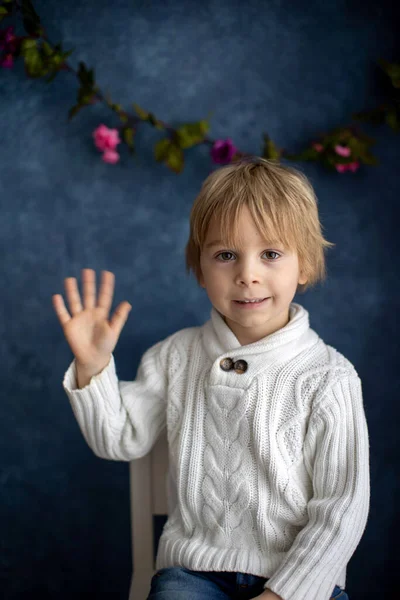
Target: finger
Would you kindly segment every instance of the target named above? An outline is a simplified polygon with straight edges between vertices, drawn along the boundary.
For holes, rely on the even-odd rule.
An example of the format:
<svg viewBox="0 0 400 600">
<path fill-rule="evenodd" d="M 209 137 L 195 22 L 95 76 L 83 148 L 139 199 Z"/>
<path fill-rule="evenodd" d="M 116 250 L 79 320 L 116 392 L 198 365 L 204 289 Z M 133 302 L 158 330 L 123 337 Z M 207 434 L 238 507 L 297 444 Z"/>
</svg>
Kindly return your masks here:
<svg viewBox="0 0 400 600">
<path fill-rule="evenodd" d="M 108 315 L 110 311 L 112 303 L 114 290 L 115 277 L 113 273 L 109 271 L 102 271 L 102 280 L 100 290 L 99 292 L 98 305 L 104 309 Z"/>
<path fill-rule="evenodd" d="M 82 282 L 83 292 L 84 308 L 89 309 L 94 308 L 96 304 L 96 272 L 92 269 L 82 269 Z"/>
<path fill-rule="evenodd" d="M 133 307 L 127 302 L 122 302 L 116 309 L 112 318 L 110 322 L 110 326 L 113 330 L 119 337 L 121 331 L 127 320 L 130 311 Z"/>
<path fill-rule="evenodd" d="M 65 306 L 64 301 L 62 296 L 57 294 L 52 296 L 52 303 L 58 318 L 60 322 L 63 327 L 71 318 Z"/>
<path fill-rule="evenodd" d="M 77 284 L 76 277 L 65 278 L 64 282 L 67 298 L 71 313 L 74 315 L 82 311 L 83 309 Z"/>
</svg>

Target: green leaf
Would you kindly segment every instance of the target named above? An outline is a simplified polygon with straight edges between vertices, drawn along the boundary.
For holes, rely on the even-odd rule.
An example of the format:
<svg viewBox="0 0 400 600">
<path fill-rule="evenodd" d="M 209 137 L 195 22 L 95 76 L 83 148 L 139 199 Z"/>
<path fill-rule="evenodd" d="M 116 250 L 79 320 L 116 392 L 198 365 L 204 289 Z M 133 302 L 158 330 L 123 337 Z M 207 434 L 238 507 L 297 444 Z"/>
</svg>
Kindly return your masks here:
<svg viewBox="0 0 400 600">
<path fill-rule="evenodd" d="M 37 48 L 37 39 L 26 38 L 22 40 L 21 45 L 21 54 L 22 54 L 26 51 Z"/>
<path fill-rule="evenodd" d="M 58 72 L 60 66 L 64 61 L 66 56 L 68 56 L 72 51 L 62 54 L 61 48 L 58 44 L 54 49 L 44 40 L 40 43 L 35 39 L 23 39 L 20 48 L 20 53 L 25 59 L 25 66 L 27 71 L 30 76 L 35 77 L 43 76 L 50 72 L 53 75 L 46 81 L 48 82 L 52 81 Z"/>
<path fill-rule="evenodd" d="M 93 87 L 93 86 L 95 82 L 94 69 L 88 70 L 84 62 L 80 61 L 79 64 L 78 73 L 78 77 L 83 86 Z"/>
<path fill-rule="evenodd" d="M 360 152 L 362 152 L 365 146 L 365 143 L 356 138 L 352 138 L 347 144 L 351 151 L 352 156 L 353 155 L 359 155 Z"/>
<path fill-rule="evenodd" d="M 155 158 L 159 162 L 165 162 L 170 169 L 179 174 L 183 170 L 184 158 L 182 149 L 177 146 L 171 140 L 167 138 L 158 141 L 155 146 L 154 151 Z"/>
<path fill-rule="evenodd" d="M 31 77 L 36 78 L 43 76 L 43 62 L 40 53 L 37 48 L 33 48 L 25 52 L 24 56 L 25 60 L 25 66 L 28 73 Z"/>
<path fill-rule="evenodd" d="M 184 155 L 182 149 L 173 144 L 170 148 L 167 157 L 165 161 L 166 163 L 173 172 L 179 173 L 183 170 L 184 164 Z"/>
<path fill-rule="evenodd" d="M 197 144 L 203 142 L 205 135 L 209 129 L 209 124 L 204 120 L 199 122 L 186 124 L 178 128 L 176 132 L 178 145 L 182 148 L 186 149 L 192 147 Z"/>
<path fill-rule="evenodd" d="M 264 141 L 263 156 L 268 159 L 277 160 L 279 160 L 281 155 L 281 151 L 277 148 L 273 142 L 267 134 L 263 134 Z"/>
<path fill-rule="evenodd" d="M 29 35 L 42 35 L 42 29 L 40 19 L 33 6 L 30 0 L 22 0 L 22 4 L 21 8 L 23 19 L 23 24 L 26 30 Z"/>
<path fill-rule="evenodd" d="M 6 7 L 4 6 L 0 6 L 0 22 L 5 18 L 9 17 L 7 16 L 12 16 L 13 12 L 13 7 L 11 6 Z M 3 0 L 2 4 L 7 4 L 11 5 L 14 1 L 15 0 Z"/>
<path fill-rule="evenodd" d="M 126 127 L 122 129 L 122 136 L 124 141 L 125 141 L 129 148 L 131 152 L 134 150 L 134 130 L 130 127 Z"/>
<path fill-rule="evenodd" d="M 358 159 L 367 164 L 376 164 L 376 160 L 374 156 L 369 152 L 367 145 L 370 145 L 370 143 L 366 144 L 366 143 L 356 138 L 353 138 L 348 146 L 351 148 L 352 154 L 348 158 L 350 162 L 355 159 Z"/>
<path fill-rule="evenodd" d="M 47 57 L 51 57 L 54 53 L 54 51 L 52 47 L 51 47 L 45 39 L 44 41 L 43 39 L 42 44 L 43 55 Z"/>
<path fill-rule="evenodd" d="M 395 132 L 399 131 L 400 127 L 399 115 L 398 115 L 396 110 L 394 109 L 396 108 L 393 108 L 387 112 L 386 117 L 386 122 Z"/>
<path fill-rule="evenodd" d="M 160 140 L 155 144 L 154 153 L 156 161 L 160 162 L 164 161 L 167 156 L 171 142 L 168 138 Z"/>
<path fill-rule="evenodd" d="M 93 98 L 99 90 L 98 86 L 89 85 L 85 83 L 81 85 L 78 91 L 78 104 L 90 104 Z"/>
<path fill-rule="evenodd" d="M 382 68 L 391 79 L 393 84 L 396 88 L 400 87 L 400 64 L 390 63 L 383 59 L 378 60 L 378 61 Z"/>
<path fill-rule="evenodd" d="M 77 104 L 79 105 L 76 105 L 69 110 L 68 116 L 68 120 L 71 120 L 83 107 L 84 106 Z"/>
</svg>

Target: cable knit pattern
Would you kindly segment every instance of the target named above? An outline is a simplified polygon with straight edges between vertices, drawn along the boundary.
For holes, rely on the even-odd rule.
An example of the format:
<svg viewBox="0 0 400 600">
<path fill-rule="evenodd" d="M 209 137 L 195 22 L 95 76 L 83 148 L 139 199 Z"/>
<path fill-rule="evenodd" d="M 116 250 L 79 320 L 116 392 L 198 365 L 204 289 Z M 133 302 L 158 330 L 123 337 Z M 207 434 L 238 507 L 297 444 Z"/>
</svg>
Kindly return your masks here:
<svg viewBox="0 0 400 600">
<path fill-rule="evenodd" d="M 250 483 L 248 475 L 252 468 L 252 460 L 248 449 L 250 441 L 250 428 L 245 416 L 246 406 L 241 393 L 234 393 L 219 398 L 217 394 L 211 394 L 207 401 L 209 408 L 205 421 L 204 477 L 201 485 L 203 509 L 202 514 L 204 522 L 208 528 L 208 543 L 223 546 L 228 542 L 238 549 L 244 543 L 254 544 L 252 515 L 250 509 Z"/>
<path fill-rule="evenodd" d="M 143 354 L 134 381 L 118 381 L 113 355 L 107 366 L 82 389 L 76 389 L 75 360 L 71 363 L 64 377 L 63 386 L 85 439 L 97 456 L 112 460 L 132 460 L 148 454 L 165 426 L 167 430 L 169 453 L 167 488 L 169 514 L 158 545 L 156 568 L 181 566 L 198 571 L 227 571 L 249 573 L 268 578 L 264 586 L 287 600 L 328 600 L 335 585 L 345 588 L 347 565 L 363 534 L 368 517 L 370 496 L 368 431 L 363 404 L 361 381 L 353 365 L 339 352 L 324 342 L 309 325 L 309 314 L 300 304 L 291 303 L 289 323 L 285 327 L 255 343 L 242 346 L 216 309 L 211 308 L 211 318 L 202 326 L 182 329 L 154 345 Z M 237 360 L 245 361 L 246 370 L 230 368 Z"/>
</svg>

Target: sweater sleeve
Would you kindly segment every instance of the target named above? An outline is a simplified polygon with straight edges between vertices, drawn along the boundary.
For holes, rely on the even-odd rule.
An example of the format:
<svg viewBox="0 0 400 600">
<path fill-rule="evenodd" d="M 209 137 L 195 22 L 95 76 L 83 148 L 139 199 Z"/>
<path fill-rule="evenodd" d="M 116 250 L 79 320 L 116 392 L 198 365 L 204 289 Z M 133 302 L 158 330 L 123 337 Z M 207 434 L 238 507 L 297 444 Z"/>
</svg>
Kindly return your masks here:
<svg viewBox="0 0 400 600">
<path fill-rule="evenodd" d="M 309 520 L 297 536 L 279 567 L 264 585 L 264 589 L 270 589 L 285 600 L 329 600 L 339 575 L 346 566 L 358 545 L 365 529 L 368 517 L 370 500 L 369 437 L 363 404 L 361 380 L 356 373 L 335 381 L 310 417 L 309 425 L 304 442 L 304 456 L 307 467 L 312 474 L 313 495 L 307 506 Z"/>
<path fill-rule="evenodd" d="M 142 356 L 134 381 L 118 381 L 114 358 L 112 354 L 109 363 L 99 374 L 92 377 L 88 385 L 77 390 L 76 363 L 75 358 L 64 375 L 63 387 L 69 399 L 72 409 L 81 431 L 88 445 L 98 457 L 117 461 L 129 461 L 146 455 L 152 448 L 166 423 L 167 368 L 166 363 L 171 336 L 151 347 Z"/>
</svg>

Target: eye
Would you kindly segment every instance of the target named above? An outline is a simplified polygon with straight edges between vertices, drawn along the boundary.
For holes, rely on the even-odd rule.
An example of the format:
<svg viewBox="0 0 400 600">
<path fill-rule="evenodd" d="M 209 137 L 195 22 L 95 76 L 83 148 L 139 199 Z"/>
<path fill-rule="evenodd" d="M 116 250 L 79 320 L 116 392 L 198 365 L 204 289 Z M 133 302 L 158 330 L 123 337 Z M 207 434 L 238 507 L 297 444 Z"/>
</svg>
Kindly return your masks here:
<svg viewBox="0 0 400 600">
<path fill-rule="evenodd" d="M 218 261 L 220 256 L 229 254 L 232 255 L 232 253 L 228 252 L 223 252 L 219 254 L 215 257 Z M 220 262 L 229 262 L 229 259 L 228 261 L 224 260 L 220 260 Z"/>
<path fill-rule="evenodd" d="M 265 251 L 265 253 L 274 254 L 278 257 L 280 257 L 280 254 L 274 251 Z M 277 260 L 276 258 L 275 260 Z"/>
<path fill-rule="evenodd" d="M 225 260 L 221 259 L 220 261 L 219 257 L 223 255 L 230 255 L 234 256 L 233 253 L 229 252 L 230 251 L 226 251 L 218 254 L 215 258 L 221 262 L 231 262 L 231 260 Z M 270 251 L 268 250 L 264 252 L 264 254 L 268 253 L 269 254 L 274 254 L 278 257 L 280 257 L 280 254 L 274 251 Z M 272 262 L 278 260 L 276 259 L 270 259 L 269 262 Z"/>
</svg>

